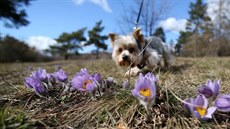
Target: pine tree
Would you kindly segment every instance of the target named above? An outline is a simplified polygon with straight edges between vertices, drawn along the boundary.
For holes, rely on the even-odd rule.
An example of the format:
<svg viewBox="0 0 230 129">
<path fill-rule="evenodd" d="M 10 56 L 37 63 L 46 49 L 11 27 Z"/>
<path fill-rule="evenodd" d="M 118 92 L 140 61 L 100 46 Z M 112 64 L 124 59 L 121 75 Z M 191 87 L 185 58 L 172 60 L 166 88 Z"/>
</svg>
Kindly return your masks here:
<svg viewBox="0 0 230 129">
<path fill-rule="evenodd" d="M 86 29 L 87 28 L 84 28 L 80 29 L 74 32 L 70 33 L 63 33 L 56 39 L 57 43 L 57 45 L 50 46 L 50 49 L 45 51 L 51 52 L 49 53 L 54 54 L 58 53 L 62 56 L 64 56 L 65 60 L 68 60 L 70 55 L 73 54 L 79 54 L 79 49 L 82 49 L 81 43 L 82 41 L 86 41 L 86 38 L 84 37 L 84 33 Z"/>
<path fill-rule="evenodd" d="M 7 27 L 14 27 L 19 28 L 21 26 L 25 26 L 29 24 L 29 22 L 26 18 L 27 16 L 26 11 L 21 7 L 28 6 L 30 4 L 30 0 L 0 0 L 0 20 L 4 19 L 6 28 Z"/>
<path fill-rule="evenodd" d="M 85 45 L 88 46 L 86 45 L 90 45 L 94 44 L 96 47 L 97 60 L 99 57 L 99 49 L 103 49 L 105 50 L 107 49 L 107 45 L 105 44 L 105 40 L 109 38 L 105 35 L 101 35 L 100 33 L 104 30 L 104 27 L 101 26 L 102 22 L 103 21 L 98 21 L 100 22 L 97 22 L 95 26 L 92 28 L 93 29 L 88 31 L 89 39 Z"/>
<path fill-rule="evenodd" d="M 177 52 L 180 52 L 181 47 L 183 44 L 183 51 L 189 55 L 193 54 L 193 56 L 201 56 L 205 54 L 205 52 L 203 52 L 203 48 L 205 45 L 207 41 L 202 40 L 202 36 L 203 36 L 205 32 L 209 31 L 210 18 L 209 17 L 206 10 L 207 8 L 207 4 L 202 2 L 202 0 L 198 0 L 194 3 L 190 3 L 189 12 L 188 12 L 190 17 L 189 18 L 187 21 L 186 27 L 186 31 L 184 31 L 180 32 L 180 34 L 177 45 L 176 46 Z"/>
<path fill-rule="evenodd" d="M 190 8 L 189 12 L 190 18 L 188 19 L 187 26 L 187 31 L 193 31 L 191 32 L 195 33 L 203 34 L 204 31 L 207 26 L 207 23 L 211 20 L 207 13 L 207 5 L 205 2 L 204 4 L 202 0 L 197 0 L 196 3 L 190 3 Z"/>
</svg>

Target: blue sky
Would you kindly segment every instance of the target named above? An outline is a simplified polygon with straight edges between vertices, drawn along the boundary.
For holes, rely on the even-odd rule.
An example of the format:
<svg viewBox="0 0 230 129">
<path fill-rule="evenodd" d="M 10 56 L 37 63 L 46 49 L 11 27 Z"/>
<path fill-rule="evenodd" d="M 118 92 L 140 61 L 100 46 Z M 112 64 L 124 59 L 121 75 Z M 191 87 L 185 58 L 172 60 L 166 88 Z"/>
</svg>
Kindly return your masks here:
<svg viewBox="0 0 230 129">
<path fill-rule="evenodd" d="M 0 32 L 4 35 L 8 34 L 13 36 L 21 40 L 26 41 L 29 45 L 34 46 L 38 49 L 41 50 L 48 47 L 49 44 L 55 44 L 55 41 L 53 39 L 57 38 L 61 33 L 66 32 L 72 32 L 84 27 L 90 29 L 94 26 L 97 21 L 102 20 L 103 22 L 102 24 L 105 28 L 102 34 L 106 35 L 110 32 L 115 32 L 119 33 L 117 18 L 123 13 L 123 8 L 121 5 L 128 8 L 132 3 L 133 5 L 134 0 L 128 0 L 124 1 L 120 0 L 35 0 L 37 1 L 32 1 L 30 6 L 25 9 L 28 15 L 28 20 L 31 22 L 28 26 L 17 29 L 12 29 L 4 27 L 2 22 L 0 20 Z M 185 22 L 188 17 L 188 10 L 190 2 L 195 2 L 195 0 L 168 0 L 170 8 L 167 14 L 163 20 L 159 23 L 166 31 L 166 38 L 168 43 L 171 39 L 175 41 L 178 37 L 178 31 L 183 30 Z M 87 48 L 82 52 L 89 52 L 94 48 L 91 46 Z M 109 46 L 109 50 L 111 47 L 108 40 L 106 42 Z M 162 0 L 155 0 L 158 2 Z"/>
</svg>

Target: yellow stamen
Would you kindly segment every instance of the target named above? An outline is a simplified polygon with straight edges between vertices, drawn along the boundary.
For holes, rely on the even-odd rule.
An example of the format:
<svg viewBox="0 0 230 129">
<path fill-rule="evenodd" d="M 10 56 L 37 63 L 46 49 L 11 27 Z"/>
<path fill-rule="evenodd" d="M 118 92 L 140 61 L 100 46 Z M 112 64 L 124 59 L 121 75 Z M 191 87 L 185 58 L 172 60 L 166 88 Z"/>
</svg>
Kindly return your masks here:
<svg viewBox="0 0 230 129">
<path fill-rule="evenodd" d="M 198 107 L 196 107 L 197 112 L 199 113 L 201 117 L 204 117 L 206 114 L 206 108 Z"/>
<path fill-rule="evenodd" d="M 145 97 L 150 97 L 151 95 L 151 90 L 149 89 L 141 89 L 140 92 L 141 95 Z"/>
<path fill-rule="evenodd" d="M 93 83 L 92 82 L 91 80 L 85 80 L 82 85 L 82 88 L 85 89 L 86 89 L 86 85 L 89 83 Z"/>
</svg>

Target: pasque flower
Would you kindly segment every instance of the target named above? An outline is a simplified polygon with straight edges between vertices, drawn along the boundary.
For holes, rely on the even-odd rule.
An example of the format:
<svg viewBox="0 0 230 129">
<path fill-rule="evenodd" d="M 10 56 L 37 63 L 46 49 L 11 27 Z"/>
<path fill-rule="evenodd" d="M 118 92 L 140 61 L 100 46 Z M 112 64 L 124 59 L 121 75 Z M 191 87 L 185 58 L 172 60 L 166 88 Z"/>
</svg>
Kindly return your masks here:
<svg viewBox="0 0 230 129">
<path fill-rule="evenodd" d="M 145 77 L 146 78 L 150 79 L 152 82 L 157 83 L 157 79 L 154 75 L 149 72 L 149 73 L 146 74 Z"/>
<path fill-rule="evenodd" d="M 25 82 L 26 87 L 27 87 L 34 90 L 36 94 L 39 94 L 37 95 L 41 96 L 47 93 L 46 84 L 40 80 L 36 76 L 32 75 L 29 77 L 25 78 L 24 82 Z"/>
<path fill-rule="evenodd" d="M 224 95 L 219 95 L 215 101 L 215 105 L 217 108 L 217 110 L 224 112 L 230 112 L 230 94 L 226 95 L 228 94 L 222 94 Z"/>
<path fill-rule="evenodd" d="M 150 109 L 153 104 L 155 103 L 156 89 L 156 81 L 154 80 L 154 76 L 149 74 L 152 74 L 150 73 L 149 73 L 144 76 L 142 75 L 144 74 L 140 73 L 139 76 L 138 80 L 136 81 L 134 89 L 131 91 L 133 96 L 137 98 L 138 98 L 139 102 L 144 106 L 147 112 L 147 119 L 148 119 L 151 113 L 150 114 Z"/>
<path fill-rule="evenodd" d="M 47 79 L 47 74 L 45 69 L 39 68 L 38 70 L 33 72 L 32 75 L 33 76 L 37 78 L 41 81 L 46 81 Z"/>
<path fill-rule="evenodd" d="M 194 103 L 195 99 L 193 98 L 186 98 L 184 101 L 187 103 L 184 103 L 184 108 L 190 112 L 190 113 L 194 113 L 193 112 L 195 109 Z"/>
<path fill-rule="evenodd" d="M 26 77 L 24 80 L 25 86 L 28 88 L 33 89 L 34 86 L 37 82 L 37 80 L 36 80 L 31 77 Z"/>
<path fill-rule="evenodd" d="M 56 78 L 54 74 L 52 73 L 48 73 L 47 76 L 49 82 L 51 83 L 55 83 L 56 82 Z"/>
<path fill-rule="evenodd" d="M 144 77 L 142 73 L 139 74 L 139 78 L 136 82 L 134 89 L 132 91 L 133 96 L 137 97 L 140 100 L 145 102 L 149 102 L 153 100 L 156 94 L 156 90 L 155 81 L 154 82 L 152 76 L 150 77 L 149 73 L 146 75 Z"/>
<path fill-rule="evenodd" d="M 209 107 L 208 109 L 208 101 L 204 95 L 200 94 L 195 98 L 197 99 L 190 98 L 185 100 L 186 103 L 184 105 L 185 108 L 190 111 L 193 115 L 199 119 L 205 120 L 210 119 L 212 118 L 212 114 L 216 111 L 216 107 Z"/>
<path fill-rule="evenodd" d="M 58 81 L 62 82 L 66 82 L 68 79 L 68 77 L 64 70 L 60 69 L 56 72 L 54 72 L 54 74 Z"/>
<path fill-rule="evenodd" d="M 98 86 L 102 85 L 102 80 L 103 82 L 101 75 L 98 73 L 94 73 L 96 74 L 91 75 L 91 79 L 92 77 L 94 84 L 95 82 Z"/>
<path fill-rule="evenodd" d="M 218 96 L 220 88 L 220 80 L 214 80 L 214 82 L 213 82 L 210 80 L 208 80 L 205 85 L 203 85 L 199 87 L 198 88 L 198 93 L 202 94 L 206 97 L 208 98 L 213 97 L 214 97 L 214 98 Z"/>
<path fill-rule="evenodd" d="M 80 72 L 75 75 L 71 83 L 72 83 L 72 87 L 81 91 L 87 91 L 89 92 L 94 90 L 95 89 L 95 85 L 93 81 L 94 79 L 88 72 L 86 69 L 81 69 Z"/>
</svg>

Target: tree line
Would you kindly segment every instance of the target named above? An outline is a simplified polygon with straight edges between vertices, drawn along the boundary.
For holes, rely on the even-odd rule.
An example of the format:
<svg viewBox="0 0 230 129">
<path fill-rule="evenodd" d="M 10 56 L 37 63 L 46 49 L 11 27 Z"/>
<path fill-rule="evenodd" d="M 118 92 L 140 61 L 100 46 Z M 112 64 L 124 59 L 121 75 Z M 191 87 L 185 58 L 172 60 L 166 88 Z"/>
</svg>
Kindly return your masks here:
<svg viewBox="0 0 230 129">
<path fill-rule="evenodd" d="M 86 30 L 86 28 L 82 28 L 70 33 L 63 32 L 57 39 L 56 38 L 57 44 L 50 46 L 50 48 L 45 50 L 44 52 L 51 54 L 51 56 L 46 56 L 49 54 L 41 54 L 41 52 L 38 52 L 34 47 L 30 47 L 23 41 L 21 41 L 13 37 L 8 35 L 0 38 L 0 62 L 10 62 L 21 61 L 25 62 L 42 61 L 50 61 L 56 58 L 62 57 L 66 60 L 68 60 L 71 56 L 78 55 L 80 54 L 78 50 L 83 50 L 84 47 L 90 45 L 95 45 L 96 49 L 95 52 L 97 56 L 95 57 L 99 58 L 99 50 L 101 49 L 106 50 L 107 48 L 107 44 L 105 44 L 105 41 L 108 37 L 105 35 L 101 35 L 101 31 L 102 32 L 104 28 L 102 25 L 102 21 L 98 21 L 94 27 L 90 30 L 88 32 L 88 36 L 89 38 L 87 39 L 84 34 Z"/>
<path fill-rule="evenodd" d="M 92 29 L 88 31 L 88 40 L 85 36 L 86 28 L 82 28 L 70 33 L 64 32 L 59 37 L 55 39 L 58 43 L 56 45 L 52 45 L 49 49 L 45 50 L 45 52 L 50 54 L 54 57 L 58 57 L 62 56 L 67 60 L 72 55 L 78 55 L 80 50 L 84 47 L 90 45 L 95 45 L 96 48 L 95 53 L 99 59 L 99 50 L 102 49 L 107 50 L 107 44 L 104 44 L 108 37 L 105 35 L 101 35 L 101 32 L 105 29 L 102 25 L 102 21 L 98 21 Z M 0 62 L 12 62 L 17 60 L 24 61 L 42 61 L 51 59 L 44 55 L 39 53 L 35 48 L 30 48 L 26 43 L 15 38 L 11 36 L 2 37 L 0 32 Z M 17 1 L 11 0 L 0 0 L 0 20 L 4 22 L 5 27 L 10 28 L 16 27 L 17 29 L 22 26 L 26 26 L 30 23 L 27 19 L 27 14 L 24 8 L 30 5 L 32 0 L 21 0 Z"/>
<path fill-rule="evenodd" d="M 29 47 L 26 43 L 15 38 L 11 36 L 5 36 L 0 39 L 0 62 L 15 62 L 19 61 L 26 62 L 45 61 L 50 61 L 53 59 L 49 57 L 41 54 L 34 48 Z"/>
<path fill-rule="evenodd" d="M 178 55 L 185 56 L 230 56 L 230 40 L 229 36 L 230 32 L 230 9 L 228 8 L 230 5 L 230 1 L 226 0 L 222 0 L 216 1 L 210 4 L 215 4 L 217 8 L 212 11 L 213 18 L 211 19 L 207 12 L 207 7 L 208 5 L 201 0 L 198 0 L 194 3 L 190 3 L 188 14 L 189 12 L 189 19 L 187 19 L 186 29 L 185 31 L 181 31 L 178 40 L 178 42 L 175 47 L 177 56 Z"/>
<path fill-rule="evenodd" d="M 213 4 L 216 4 L 218 8 L 213 9 L 213 16 L 211 19 L 207 12 L 207 3 L 205 3 L 201 0 L 196 0 L 195 2 L 190 3 L 189 10 L 189 18 L 187 19 L 186 30 L 180 32 L 180 35 L 175 46 L 175 54 L 182 56 L 230 56 L 230 39 L 228 35 L 230 34 L 230 18 L 229 14 L 230 10 L 228 9 L 230 2 L 226 0 L 222 0 L 214 1 Z M 62 57 L 67 60 L 73 55 L 78 55 L 80 50 L 89 45 L 95 45 L 96 49 L 94 50 L 98 59 L 100 49 L 106 50 L 107 48 L 105 41 L 108 37 L 105 35 L 100 35 L 104 28 L 102 25 L 102 21 L 98 21 L 92 29 L 87 31 L 87 28 L 81 28 L 73 32 L 65 32 L 61 34 L 56 38 L 57 44 L 44 51 L 50 54 L 54 57 Z M 159 27 L 157 29 L 157 25 L 167 11 L 168 9 L 166 0 L 163 1 L 161 5 L 158 4 L 154 1 L 146 0 L 144 4 L 144 8 L 142 11 L 140 23 L 146 36 L 158 36 L 164 41 L 166 41 L 166 36 L 165 36 L 163 28 Z M 23 8 L 30 5 L 31 0 L 21 0 L 19 1 L 5 0 L 0 2 L 0 20 L 3 21 L 6 27 L 13 27 L 17 28 L 28 25 L 27 14 Z M 35 60 L 43 60 L 43 55 L 39 54 L 34 48 L 30 48 L 22 41 L 20 41 L 10 36 L 2 37 L 0 33 L 0 48 L 2 51 L 9 50 L 9 45 L 11 45 L 13 51 L 16 45 L 25 47 L 16 47 L 19 48 L 24 48 L 32 53 L 31 55 L 37 55 Z M 120 23 L 122 29 L 128 28 L 126 30 L 132 31 L 137 14 L 136 8 L 127 8 L 126 13 L 123 13 Z M 9 55 L 14 53 L 9 53 L 9 54 L 1 52 L 1 62 L 7 58 L 3 59 L 3 55 Z M 30 56 L 25 59 L 21 59 L 19 55 L 17 55 L 18 58 L 23 61 L 24 60 L 32 61 Z M 140 1 L 137 1 L 135 5 L 140 6 Z M 6 42 L 16 42 L 12 43 L 6 44 Z M 125 30 L 120 30 L 126 33 Z M 88 33 L 88 38 L 85 37 Z M 44 59 L 47 60 L 46 56 Z"/>
</svg>

